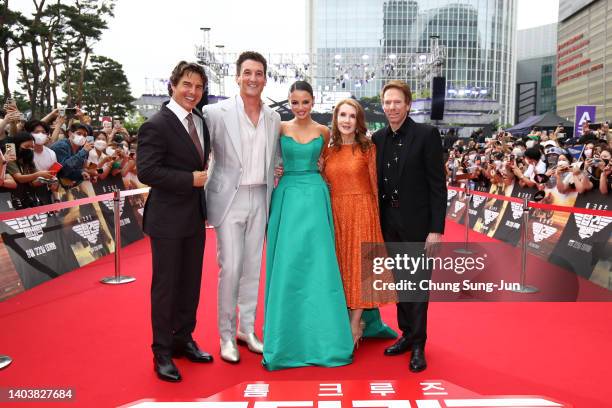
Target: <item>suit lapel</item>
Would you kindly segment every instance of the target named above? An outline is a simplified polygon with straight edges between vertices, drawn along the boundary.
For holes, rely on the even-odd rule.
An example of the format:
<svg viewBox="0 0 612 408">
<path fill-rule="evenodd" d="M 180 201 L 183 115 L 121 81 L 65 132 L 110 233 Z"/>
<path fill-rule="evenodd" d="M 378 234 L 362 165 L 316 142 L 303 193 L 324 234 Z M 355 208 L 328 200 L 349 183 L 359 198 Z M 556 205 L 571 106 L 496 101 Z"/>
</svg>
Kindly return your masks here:
<svg viewBox="0 0 612 408">
<path fill-rule="evenodd" d="M 240 118 L 235 99 L 234 99 L 232 104 L 228 104 L 228 105 L 223 116 L 223 120 L 225 125 L 231 141 L 237 154 L 239 160 L 242 164 L 242 152 L 240 136 L 239 122 Z"/>
<path fill-rule="evenodd" d="M 187 149 L 191 152 L 192 157 L 198 162 L 196 163 L 201 163 L 200 157 L 194 144 L 190 136 L 185 128 L 176 115 L 169 109 L 165 106 L 163 106 L 162 111 L 167 118 L 170 125 L 173 129 L 175 134 L 177 135 L 177 139 L 181 141 L 185 144 Z"/>
</svg>

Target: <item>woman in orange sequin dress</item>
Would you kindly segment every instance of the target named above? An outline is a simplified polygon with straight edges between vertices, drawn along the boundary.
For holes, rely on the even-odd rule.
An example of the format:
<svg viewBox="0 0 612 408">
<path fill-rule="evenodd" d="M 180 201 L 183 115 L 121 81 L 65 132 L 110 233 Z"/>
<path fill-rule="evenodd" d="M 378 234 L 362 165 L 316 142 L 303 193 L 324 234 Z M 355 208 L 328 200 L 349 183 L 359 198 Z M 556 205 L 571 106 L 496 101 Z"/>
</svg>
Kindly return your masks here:
<svg viewBox="0 0 612 408">
<path fill-rule="evenodd" d="M 376 148 L 366 135 L 365 114 L 360 104 L 351 98 L 342 101 L 336 106 L 333 116 L 331 142 L 324 152 L 324 176 L 330 187 L 331 200 L 335 231 L 337 256 L 344 287 L 347 306 L 350 310 L 351 328 L 355 344 L 363 334 L 362 316 L 364 309 L 374 309 L 384 304 L 396 302 L 395 294 L 388 291 L 375 291 L 372 285 L 374 277 L 371 271 L 365 271 L 362 275 L 361 256 L 361 243 L 384 243 L 379 221 L 378 192 L 376 169 Z M 375 278 L 391 282 L 393 278 L 389 270 Z M 380 320 L 377 309 L 375 320 Z M 381 323 L 389 331 L 393 332 Z"/>
</svg>

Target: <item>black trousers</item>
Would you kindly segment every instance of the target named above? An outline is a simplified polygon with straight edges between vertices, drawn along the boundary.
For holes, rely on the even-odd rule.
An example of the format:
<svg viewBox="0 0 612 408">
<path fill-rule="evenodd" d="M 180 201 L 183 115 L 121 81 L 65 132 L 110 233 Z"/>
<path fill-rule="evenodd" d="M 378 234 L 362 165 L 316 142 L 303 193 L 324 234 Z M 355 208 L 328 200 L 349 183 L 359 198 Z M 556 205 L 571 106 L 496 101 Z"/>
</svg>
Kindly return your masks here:
<svg viewBox="0 0 612 408">
<path fill-rule="evenodd" d="M 425 346 L 427 335 L 427 323 L 428 302 L 397 302 L 397 315 L 398 325 L 404 336 L 414 345 L 420 345 Z M 426 238 L 422 233 L 412 230 L 408 227 L 402 226 L 401 208 L 392 208 L 391 206 L 382 204 L 381 209 L 381 226 L 383 237 L 386 242 L 424 242 Z M 389 257 L 396 254 L 389 253 Z"/>
<path fill-rule="evenodd" d="M 153 341 L 152 348 L 154 353 L 170 355 L 174 345 L 180 345 L 192 340 L 192 334 L 196 325 L 196 315 L 199 302 L 205 240 L 205 231 L 203 228 L 201 232 L 188 238 L 172 239 L 151 237 L 152 260 L 153 270 L 151 289 L 151 312 L 153 335 Z"/>
</svg>

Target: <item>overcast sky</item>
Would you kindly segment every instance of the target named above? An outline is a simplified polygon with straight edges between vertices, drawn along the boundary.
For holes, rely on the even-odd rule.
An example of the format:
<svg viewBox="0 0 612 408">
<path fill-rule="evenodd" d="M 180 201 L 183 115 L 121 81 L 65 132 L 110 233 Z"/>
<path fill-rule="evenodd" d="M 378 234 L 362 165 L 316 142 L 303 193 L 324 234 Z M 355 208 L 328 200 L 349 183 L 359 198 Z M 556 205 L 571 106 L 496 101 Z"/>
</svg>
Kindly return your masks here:
<svg viewBox="0 0 612 408">
<path fill-rule="evenodd" d="M 128 77 L 133 95 L 138 96 L 151 87 L 154 78 L 167 78 L 174 64 L 182 59 L 195 60 L 195 46 L 202 43 L 203 37 L 200 27 L 210 27 L 210 45 L 223 44 L 228 52 L 233 52 L 253 49 L 266 53 L 286 52 L 291 53 L 305 52 L 305 0 L 156 0 L 140 1 L 118 0 L 115 11 L 115 17 L 109 21 L 109 29 L 105 31 L 101 40 L 94 48 L 95 53 L 113 58 L 122 64 Z M 558 0 L 518 0 L 517 28 L 522 29 L 557 22 Z M 26 1 L 20 3 L 23 11 L 29 10 Z M 14 69 L 11 83 L 15 80 Z"/>
</svg>

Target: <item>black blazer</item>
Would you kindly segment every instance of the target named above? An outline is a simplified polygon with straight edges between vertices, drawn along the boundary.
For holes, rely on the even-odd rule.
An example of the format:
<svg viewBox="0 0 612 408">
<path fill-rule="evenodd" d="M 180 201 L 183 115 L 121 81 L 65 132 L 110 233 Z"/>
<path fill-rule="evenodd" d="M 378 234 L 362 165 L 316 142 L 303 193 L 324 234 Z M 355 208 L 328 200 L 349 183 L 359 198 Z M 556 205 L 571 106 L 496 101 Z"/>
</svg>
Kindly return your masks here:
<svg viewBox="0 0 612 408">
<path fill-rule="evenodd" d="M 205 189 L 193 187 L 193 171 L 202 171 L 205 167 L 187 131 L 174 113 L 166 107 L 167 102 L 161 109 L 141 126 L 138 133 L 137 160 L 137 169 L 139 180 L 152 188 L 144 208 L 143 231 L 154 238 L 182 238 L 192 236 L 205 227 L 206 213 Z M 210 139 L 207 127 L 199 111 L 194 110 L 194 114 L 201 118 L 203 125 L 204 153 L 206 163 L 210 153 Z"/>
<path fill-rule="evenodd" d="M 442 143 L 438 129 L 430 125 L 417 123 L 408 117 L 402 126 L 406 130 L 407 140 L 407 145 L 400 158 L 399 200 L 402 223 L 402 227 L 411 237 L 413 242 L 424 242 L 429 232 L 444 233 L 446 211 L 447 193 L 443 164 Z M 377 149 L 377 165 L 380 206 L 384 205 L 381 200 L 383 189 L 382 175 L 383 157 L 386 142 L 391 136 L 391 130 L 388 126 L 374 133 L 372 139 Z M 381 210 L 381 217 L 385 214 Z"/>
</svg>

